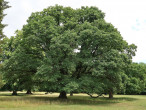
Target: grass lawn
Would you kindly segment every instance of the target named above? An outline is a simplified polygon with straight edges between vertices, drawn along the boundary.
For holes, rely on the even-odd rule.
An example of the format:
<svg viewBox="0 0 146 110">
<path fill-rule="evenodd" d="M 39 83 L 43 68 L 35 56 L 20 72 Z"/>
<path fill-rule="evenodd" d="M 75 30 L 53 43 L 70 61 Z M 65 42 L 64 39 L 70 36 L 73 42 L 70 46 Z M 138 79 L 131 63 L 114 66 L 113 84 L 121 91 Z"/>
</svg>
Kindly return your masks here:
<svg viewBox="0 0 146 110">
<path fill-rule="evenodd" d="M 37 93 L 33 93 L 33 95 L 25 95 L 25 94 L 20 92 L 18 96 L 11 96 L 11 93 L 9 92 L 1 92 L 0 95 L 0 110 L 146 110 L 146 96 L 144 95 L 116 95 L 115 94 L 114 99 L 108 99 L 107 96 L 104 98 L 103 97 L 97 98 L 90 98 L 88 95 L 84 94 L 74 94 L 74 96 L 68 96 L 68 99 L 64 100 L 59 99 L 57 98 L 59 94 L 55 93 L 51 94 Z"/>
</svg>

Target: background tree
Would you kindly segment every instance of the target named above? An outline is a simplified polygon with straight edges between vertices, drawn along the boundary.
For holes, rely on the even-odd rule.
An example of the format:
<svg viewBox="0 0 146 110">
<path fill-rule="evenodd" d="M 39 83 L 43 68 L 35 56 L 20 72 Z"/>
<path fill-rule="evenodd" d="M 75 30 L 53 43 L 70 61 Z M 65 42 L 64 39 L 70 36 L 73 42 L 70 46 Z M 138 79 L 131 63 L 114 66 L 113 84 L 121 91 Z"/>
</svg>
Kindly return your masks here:
<svg viewBox="0 0 146 110">
<path fill-rule="evenodd" d="M 8 2 L 4 1 L 5 0 L 0 0 L 0 69 L 1 67 L 2 60 L 1 56 L 2 52 L 1 45 L 3 43 L 3 39 L 1 39 L 5 37 L 3 33 L 3 28 L 7 25 L 2 24 L 2 21 L 4 17 L 6 14 L 4 14 L 4 10 L 10 7 L 9 5 L 8 7 Z M 1 84 L 0 88 L 3 84 L 1 83 L 3 83 L 2 80 L 1 80 L 0 81 L 0 86 Z M 2 76 L 0 71 L 0 75 L 1 79 L 2 79 Z"/>
<path fill-rule="evenodd" d="M 6 14 L 4 14 L 4 10 L 8 8 L 9 8 L 8 4 L 9 3 L 3 0 L 0 0 L 0 44 L 2 44 L 2 38 L 4 38 L 5 37 L 3 33 L 3 28 L 7 25 L 3 24 L 2 25 L 2 21 L 4 17 Z M 0 47 L 0 55 L 2 53 L 2 49 Z M 0 60 L 1 62 L 1 58 Z"/>
<path fill-rule="evenodd" d="M 7 51 L 10 52 L 12 52 L 11 54 L 10 58 L 9 58 L 4 62 L 3 69 L 4 78 L 6 79 L 7 83 L 11 84 L 11 86 L 14 91 L 14 92 L 18 90 L 27 90 L 27 94 L 31 94 L 31 91 L 34 87 L 34 82 L 33 78 L 41 61 L 39 60 L 38 61 L 38 57 L 40 59 L 41 55 L 40 51 L 35 47 L 32 47 L 32 40 L 30 39 L 24 39 L 23 37 L 23 33 L 22 31 L 18 31 L 16 37 L 14 37 L 14 41 L 16 41 L 11 44 L 14 45 L 18 44 L 17 45 L 14 50 L 13 53 L 12 51 Z M 12 76 L 11 77 L 11 78 L 8 77 Z M 16 94 L 15 92 L 14 96 Z M 11 37 L 10 40 L 12 39 Z"/>
<path fill-rule="evenodd" d="M 140 94 L 143 90 L 144 92 L 146 81 L 145 77 L 146 73 L 146 65 L 143 63 L 138 63 L 140 64 L 136 63 L 132 63 L 131 66 L 130 64 L 126 70 L 126 74 L 128 75 L 128 80 L 126 86 L 126 94 Z"/>
<path fill-rule="evenodd" d="M 3 44 L 1 46 L 3 51 L 1 55 L 2 60 L 3 62 L 2 69 L 1 73 L 2 72 L 4 80 L 5 80 L 5 85 L 9 87 L 10 88 L 5 87 L 9 90 L 13 90 L 13 95 L 17 95 L 16 90 L 17 92 L 18 87 L 17 86 L 18 84 L 17 83 L 19 79 L 17 79 L 16 74 L 13 70 L 14 70 L 14 67 L 11 65 L 14 65 L 15 59 L 13 59 L 13 55 L 17 48 L 20 42 L 21 36 L 21 31 L 17 31 L 17 36 L 13 37 L 13 35 L 10 39 L 6 37 L 6 38 L 3 39 Z"/>
<path fill-rule="evenodd" d="M 9 5 L 8 7 L 8 2 L 7 2 L 4 0 L 0 0 L 0 39 L 4 37 L 3 30 L 3 28 L 7 25 L 2 24 L 2 21 L 4 17 L 6 14 L 4 14 L 4 10 L 10 7 Z"/>
</svg>

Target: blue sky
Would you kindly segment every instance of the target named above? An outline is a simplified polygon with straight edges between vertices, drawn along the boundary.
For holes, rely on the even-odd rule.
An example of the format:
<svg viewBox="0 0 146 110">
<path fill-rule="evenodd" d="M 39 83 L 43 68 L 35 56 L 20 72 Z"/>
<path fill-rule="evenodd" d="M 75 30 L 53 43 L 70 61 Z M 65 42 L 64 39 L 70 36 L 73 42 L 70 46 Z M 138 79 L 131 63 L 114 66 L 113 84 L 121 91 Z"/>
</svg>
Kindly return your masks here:
<svg viewBox="0 0 146 110">
<path fill-rule="evenodd" d="M 32 12 L 41 11 L 49 6 L 53 6 L 56 4 L 65 6 L 69 6 L 73 8 L 79 8 L 82 6 L 96 6 L 106 14 L 105 18 L 107 22 L 109 22 L 113 24 L 120 32 L 123 37 L 129 44 L 133 43 L 137 45 L 138 46 L 137 50 L 136 55 L 133 59 L 134 62 L 145 62 L 146 64 L 146 0 L 5 0 L 8 1 L 10 6 L 13 6 L 5 11 L 7 15 L 2 22 L 9 25 L 4 29 L 5 36 L 6 35 L 9 37 L 14 35 L 14 34 L 17 29 L 21 29 L 24 24 L 26 24 L 26 21 L 31 14 Z"/>
</svg>

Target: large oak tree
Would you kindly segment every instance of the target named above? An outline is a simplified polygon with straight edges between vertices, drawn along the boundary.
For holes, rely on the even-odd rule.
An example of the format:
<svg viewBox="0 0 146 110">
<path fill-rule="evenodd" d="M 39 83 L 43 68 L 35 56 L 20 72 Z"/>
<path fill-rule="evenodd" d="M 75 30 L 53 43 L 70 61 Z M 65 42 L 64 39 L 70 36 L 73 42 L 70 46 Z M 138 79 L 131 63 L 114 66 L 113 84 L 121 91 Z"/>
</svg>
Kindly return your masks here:
<svg viewBox="0 0 146 110">
<path fill-rule="evenodd" d="M 104 92 L 108 93 L 110 98 L 112 98 L 114 93 L 118 91 L 124 87 L 123 78 L 125 74 L 124 70 L 131 61 L 134 54 L 135 56 L 136 47 L 134 44 L 130 45 L 123 39 L 120 33 L 111 23 L 107 23 L 104 19 L 104 13 L 96 7 L 82 7 L 79 9 L 73 9 L 69 7 L 65 7 L 56 5 L 56 6 L 49 7 L 40 12 L 32 13 L 32 14 L 27 21 L 22 30 L 23 32 L 21 44 L 16 50 L 11 58 L 11 60 L 15 62 L 12 68 L 20 71 L 15 72 L 20 82 L 25 85 L 25 80 L 19 79 L 21 75 L 20 72 L 23 74 L 29 73 L 27 75 L 28 79 L 31 77 L 35 82 L 40 90 L 43 90 L 55 92 L 60 92 L 59 98 L 67 98 L 65 93 L 74 92 L 74 91 L 87 93 L 91 95 L 94 93 L 100 94 Z M 30 70 L 35 70 L 32 74 Z"/>
</svg>

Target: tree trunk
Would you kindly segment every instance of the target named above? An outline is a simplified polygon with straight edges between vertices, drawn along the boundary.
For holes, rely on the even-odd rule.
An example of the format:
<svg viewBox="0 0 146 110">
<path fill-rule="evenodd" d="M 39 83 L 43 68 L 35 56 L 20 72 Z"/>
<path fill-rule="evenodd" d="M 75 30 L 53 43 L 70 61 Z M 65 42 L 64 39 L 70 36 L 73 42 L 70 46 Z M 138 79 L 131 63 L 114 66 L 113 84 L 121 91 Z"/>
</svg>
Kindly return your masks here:
<svg viewBox="0 0 146 110">
<path fill-rule="evenodd" d="M 113 97 L 113 93 L 111 92 L 109 92 L 109 98 L 112 99 Z"/>
<path fill-rule="evenodd" d="M 31 89 L 28 89 L 26 93 L 27 94 L 32 94 Z"/>
<path fill-rule="evenodd" d="M 18 95 L 16 90 L 13 90 L 12 96 L 13 95 Z"/>
<path fill-rule="evenodd" d="M 48 94 L 48 92 L 44 93 L 47 94 Z"/>
<path fill-rule="evenodd" d="M 67 99 L 67 95 L 65 91 L 61 91 L 63 92 L 60 92 L 59 98 L 63 99 Z"/>
<path fill-rule="evenodd" d="M 73 92 L 70 92 L 70 96 L 73 96 Z"/>
</svg>

